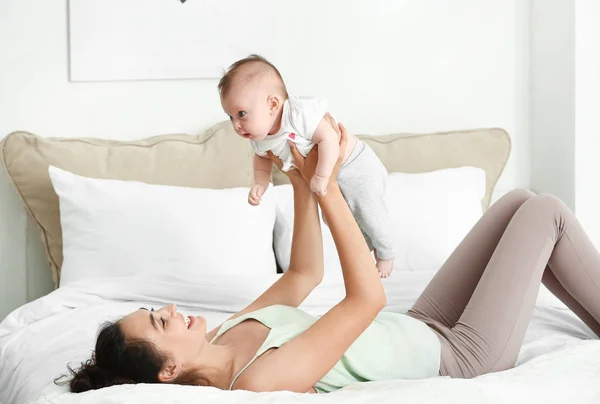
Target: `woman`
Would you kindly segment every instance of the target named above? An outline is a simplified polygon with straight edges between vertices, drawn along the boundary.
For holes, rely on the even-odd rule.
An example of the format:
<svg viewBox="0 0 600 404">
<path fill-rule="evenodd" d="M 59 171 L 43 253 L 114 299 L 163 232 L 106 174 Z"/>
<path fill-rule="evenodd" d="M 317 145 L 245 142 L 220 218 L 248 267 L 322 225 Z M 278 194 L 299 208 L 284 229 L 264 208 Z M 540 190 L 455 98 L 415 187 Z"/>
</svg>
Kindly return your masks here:
<svg viewBox="0 0 600 404">
<path fill-rule="evenodd" d="M 330 392 L 354 382 L 395 378 L 414 379 L 444 375 L 467 378 L 511 368 L 515 362 L 542 282 L 583 320 L 596 334 L 600 335 L 600 256 L 569 209 L 556 198 L 520 190 L 509 193 L 490 208 L 451 255 L 407 314 L 380 312 L 386 304 L 384 289 L 366 243 L 336 183 L 339 160 L 324 197 L 317 197 L 310 191 L 307 180 L 314 174 L 319 151 L 315 150 L 305 159 L 292 147 L 297 169 L 287 173 L 293 187 L 295 216 L 291 261 L 287 272 L 251 304 L 208 333 L 203 317 L 183 317 L 172 304 L 154 312 L 140 309 L 103 328 L 98 336 L 94 356 L 72 375 L 71 391 L 78 392 L 123 383 L 156 382 L 215 386 L 222 389 L 240 389 L 260 391 Z M 319 319 L 296 309 L 323 277 L 323 250 L 318 209 L 319 205 L 332 232 L 341 262 L 346 292 L 345 298 Z M 340 125 L 342 156 L 346 143 L 346 130 Z"/>
</svg>

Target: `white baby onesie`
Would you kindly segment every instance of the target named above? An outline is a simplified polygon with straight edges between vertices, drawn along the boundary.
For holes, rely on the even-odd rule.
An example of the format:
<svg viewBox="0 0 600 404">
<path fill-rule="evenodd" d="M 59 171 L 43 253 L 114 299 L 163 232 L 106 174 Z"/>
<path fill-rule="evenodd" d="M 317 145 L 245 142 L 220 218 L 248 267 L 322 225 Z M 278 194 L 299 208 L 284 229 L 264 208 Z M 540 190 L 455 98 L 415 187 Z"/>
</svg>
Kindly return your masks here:
<svg viewBox="0 0 600 404">
<path fill-rule="evenodd" d="M 287 140 L 290 139 L 295 143 L 298 150 L 303 156 L 307 155 L 314 145 L 312 138 L 317 127 L 327 111 L 328 104 L 325 100 L 314 97 L 290 97 L 284 103 L 280 130 L 275 134 L 269 135 L 264 139 L 260 141 L 250 141 L 254 152 L 260 156 L 265 156 L 269 150 L 275 155 L 280 158 L 283 164 L 282 170 L 287 171 L 293 168 L 293 158 Z"/>
</svg>

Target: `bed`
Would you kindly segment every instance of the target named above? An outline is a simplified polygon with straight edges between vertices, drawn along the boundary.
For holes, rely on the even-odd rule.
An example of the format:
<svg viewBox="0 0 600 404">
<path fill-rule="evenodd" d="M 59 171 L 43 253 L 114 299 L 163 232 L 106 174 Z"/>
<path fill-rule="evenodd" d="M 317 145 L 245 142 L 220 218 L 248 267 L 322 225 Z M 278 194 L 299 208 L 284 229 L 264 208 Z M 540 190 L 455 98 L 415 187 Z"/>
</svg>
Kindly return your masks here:
<svg viewBox="0 0 600 404">
<path fill-rule="evenodd" d="M 104 215 L 119 209 L 139 213 L 117 216 L 124 227 L 150 223 L 147 212 L 161 205 L 167 213 L 189 209 L 188 216 L 171 215 L 168 222 L 194 227 L 195 219 L 204 224 L 216 219 L 228 237 L 245 237 L 246 224 L 236 225 L 237 235 L 231 233 L 233 224 L 220 217 L 218 208 L 243 194 L 250 183 L 250 147 L 235 135 L 227 122 L 217 124 L 200 136 L 167 135 L 131 142 L 91 139 L 47 139 L 25 132 L 12 132 L 0 145 L 2 161 L 26 209 L 38 227 L 56 286 L 55 291 L 15 310 L 0 323 L 0 402 L 12 404 L 215 402 L 231 403 L 302 402 L 436 402 L 485 403 L 566 402 L 591 403 L 600 401 L 600 344 L 589 329 L 545 289 L 541 290 L 516 368 L 466 381 L 442 377 L 418 381 L 397 380 L 353 385 L 326 395 L 278 393 L 225 392 L 214 388 L 159 385 L 118 386 L 77 395 L 69 393 L 66 386 L 56 385 L 54 379 L 67 372 L 66 364 L 76 367 L 91 354 L 98 326 L 104 321 L 114 319 L 140 307 L 157 307 L 173 301 L 183 313 L 205 316 L 211 328 L 250 302 L 283 272 L 289 251 L 289 187 L 279 173 L 273 175 L 272 206 L 263 211 L 264 232 L 254 238 L 260 247 L 235 250 L 240 260 L 249 261 L 261 250 L 261 268 L 250 267 L 243 273 L 227 273 L 227 269 L 195 271 L 197 260 L 211 258 L 193 256 L 186 263 L 191 272 L 177 272 L 178 264 L 169 271 L 159 270 L 174 263 L 153 259 L 122 261 L 132 271 L 107 269 L 100 247 L 115 249 L 120 245 L 96 242 L 106 230 L 88 233 L 76 227 L 79 222 L 98 230 L 108 222 Z M 497 180 L 511 151 L 508 135 L 498 128 L 422 135 L 361 136 L 381 157 L 390 173 L 409 173 L 395 177 L 400 194 L 412 189 L 416 195 L 438 196 L 422 206 L 421 215 L 437 214 L 464 221 L 459 214 L 448 215 L 449 206 L 455 213 L 469 197 L 471 212 L 475 212 L 473 201 L 478 205 L 478 215 L 489 206 Z M 402 265 L 384 282 L 390 310 L 405 313 L 431 278 L 447 250 L 436 255 L 426 249 L 415 255 L 405 255 Z M 344 295 L 328 231 L 324 226 L 326 279 L 300 307 L 313 314 L 321 315 Z M 191 188 L 201 193 L 194 196 L 214 207 L 211 216 L 194 216 L 193 204 L 170 208 L 162 201 L 135 204 L 135 198 L 148 199 L 147 191 L 163 195 Z M 80 210 L 74 202 L 70 216 L 65 216 L 69 200 L 82 182 L 88 199 L 106 198 L 97 211 Z M 123 201 L 121 192 L 107 191 L 126 182 L 138 182 L 141 191 Z M 439 248 L 451 246 L 461 234 L 449 235 L 445 240 L 424 225 L 422 237 L 439 238 Z M 221 235 L 213 227 L 209 235 L 194 233 L 207 246 Z M 62 192 L 49 167 L 69 179 Z M 484 174 L 479 177 L 460 171 L 443 171 L 472 166 Z M 417 209 L 407 201 L 398 199 L 392 210 Z M 100 255 L 90 265 L 81 265 L 92 249 Z M 89 243 L 87 250 L 75 255 L 76 241 Z M 168 238 L 190 239 L 189 233 L 171 233 Z M 465 191 L 470 183 L 479 184 L 472 194 Z M 403 217 L 405 227 L 410 227 L 409 218 Z M 441 193 L 450 182 L 452 187 Z M 169 246 L 167 238 L 160 243 Z"/>
</svg>

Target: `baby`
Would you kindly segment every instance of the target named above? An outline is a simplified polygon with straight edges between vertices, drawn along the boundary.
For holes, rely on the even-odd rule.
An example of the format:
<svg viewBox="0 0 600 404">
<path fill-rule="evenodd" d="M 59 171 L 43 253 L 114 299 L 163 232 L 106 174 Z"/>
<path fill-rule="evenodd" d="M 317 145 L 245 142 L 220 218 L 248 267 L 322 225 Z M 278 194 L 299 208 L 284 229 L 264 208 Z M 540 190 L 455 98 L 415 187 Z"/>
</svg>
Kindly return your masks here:
<svg viewBox="0 0 600 404">
<path fill-rule="evenodd" d="M 325 196 L 329 180 L 339 155 L 339 136 L 324 117 L 328 110 L 326 102 L 318 98 L 290 97 L 279 71 L 262 56 L 252 55 L 232 64 L 218 84 L 222 108 L 230 119 L 237 134 L 249 140 L 255 153 L 253 159 L 254 180 L 248 198 L 249 204 L 257 206 L 269 185 L 273 165 L 267 154 L 268 150 L 281 159 L 284 172 L 293 168 L 293 157 L 287 140 L 294 142 L 299 152 L 306 157 L 314 145 L 318 145 L 319 157 L 315 173 L 310 182 L 310 189 L 319 196 Z M 370 249 L 375 251 L 376 265 L 382 279 L 388 277 L 393 269 L 394 252 L 390 236 L 388 212 L 385 203 L 385 186 L 387 171 L 371 148 L 354 136 L 350 135 L 337 180 L 340 188 L 361 230 Z"/>
</svg>

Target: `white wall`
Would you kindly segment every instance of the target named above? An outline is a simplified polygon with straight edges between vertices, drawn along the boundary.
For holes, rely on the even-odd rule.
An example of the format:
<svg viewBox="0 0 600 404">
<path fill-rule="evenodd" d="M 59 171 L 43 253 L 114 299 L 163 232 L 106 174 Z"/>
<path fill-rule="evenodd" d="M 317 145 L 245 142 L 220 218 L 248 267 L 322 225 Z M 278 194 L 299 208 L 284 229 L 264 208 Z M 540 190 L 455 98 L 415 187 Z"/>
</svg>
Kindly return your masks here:
<svg viewBox="0 0 600 404">
<path fill-rule="evenodd" d="M 575 57 L 575 109 L 576 113 L 575 128 L 576 137 L 575 142 L 575 209 L 578 216 L 595 245 L 600 248 L 600 181 L 598 177 L 600 170 L 600 26 L 600 3 L 596 0 L 577 0 L 575 11 L 576 30 L 574 51 Z"/>
<path fill-rule="evenodd" d="M 322 61 L 290 61 L 279 66 L 292 94 L 310 94 L 329 97 L 337 115 L 354 133 L 424 132 L 481 127 L 502 127 L 510 133 L 513 141 L 512 155 L 498 186 L 500 192 L 529 185 L 529 67 L 528 62 L 529 2 L 521 0 L 454 0 L 396 1 L 397 26 L 380 26 L 374 22 L 361 26 L 361 41 L 341 42 L 339 48 L 322 51 Z M 66 0 L 0 0 L 0 138 L 12 130 L 23 129 L 45 136 L 89 136 L 130 139 L 165 133 L 184 132 L 195 134 L 224 117 L 219 105 L 215 80 L 187 80 L 98 83 L 69 83 L 68 78 L 68 28 Z M 0 269 L 0 318 L 11 309 L 48 291 L 50 278 L 35 229 L 27 220 L 23 209 L 2 172 L 0 176 L 0 262 L 5 263 Z M 365 16 L 374 21 L 378 10 L 366 8 Z M 27 278 L 41 280 L 27 290 Z M 344 19 L 344 10 L 331 17 Z"/>
<path fill-rule="evenodd" d="M 530 121 L 531 137 L 531 186 L 534 191 L 551 193 L 558 196 L 573 209 L 575 208 L 575 96 L 575 63 L 573 49 L 575 35 L 574 2 L 561 0 L 532 0 L 531 19 L 531 117 Z"/>
<path fill-rule="evenodd" d="M 598 111 L 600 101 L 600 2 L 593 0 L 564 1 L 560 0 L 532 0 L 531 39 L 531 140 L 531 187 L 538 192 L 550 192 L 562 198 L 575 212 L 595 245 L 600 248 L 600 187 L 597 176 L 600 171 L 600 117 Z"/>
</svg>

